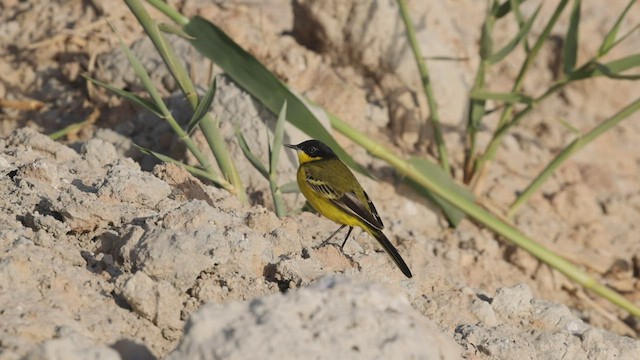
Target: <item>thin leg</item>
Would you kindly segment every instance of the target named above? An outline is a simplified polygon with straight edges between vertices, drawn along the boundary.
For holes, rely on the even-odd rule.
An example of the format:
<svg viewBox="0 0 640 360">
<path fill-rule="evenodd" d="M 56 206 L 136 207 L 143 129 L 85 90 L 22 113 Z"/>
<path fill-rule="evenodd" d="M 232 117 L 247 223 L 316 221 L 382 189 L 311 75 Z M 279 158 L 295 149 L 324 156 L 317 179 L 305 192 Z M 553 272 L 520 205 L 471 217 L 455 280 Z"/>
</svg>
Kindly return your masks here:
<svg viewBox="0 0 640 360">
<path fill-rule="evenodd" d="M 326 245 L 337 233 L 343 229 L 346 225 L 341 225 L 338 229 L 331 234 L 328 238 L 321 243 L 320 247 L 322 247 Z"/>
<path fill-rule="evenodd" d="M 353 229 L 353 226 L 350 226 L 346 236 L 341 246 L 342 251 L 344 247 L 344 246 L 346 243 L 349 237 L 349 236 Z M 343 226 L 345 226 L 344 224 Z"/>
</svg>

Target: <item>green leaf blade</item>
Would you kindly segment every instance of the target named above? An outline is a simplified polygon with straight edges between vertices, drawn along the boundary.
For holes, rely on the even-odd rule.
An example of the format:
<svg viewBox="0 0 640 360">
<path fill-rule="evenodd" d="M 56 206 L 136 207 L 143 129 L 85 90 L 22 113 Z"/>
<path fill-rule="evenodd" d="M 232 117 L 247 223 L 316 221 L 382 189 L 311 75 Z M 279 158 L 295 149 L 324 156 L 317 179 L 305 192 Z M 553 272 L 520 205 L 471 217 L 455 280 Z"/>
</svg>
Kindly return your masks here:
<svg viewBox="0 0 640 360">
<path fill-rule="evenodd" d="M 417 170 L 425 176 L 438 183 L 442 187 L 448 191 L 455 192 L 470 201 L 474 201 L 474 195 L 467 189 L 459 185 L 439 166 L 423 158 L 411 157 L 408 162 Z M 445 216 L 452 227 L 456 227 L 466 216 L 464 212 L 439 196 L 407 178 L 408 184 L 416 191 L 428 199 L 441 208 Z"/>
<path fill-rule="evenodd" d="M 640 53 L 632 55 L 619 59 L 609 62 L 604 65 L 611 73 L 617 75 L 624 71 L 640 66 Z"/>
<path fill-rule="evenodd" d="M 563 69 L 565 74 L 570 74 L 574 69 L 576 64 L 577 58 L 579 28 L 580 18 L 581 0 L 574 0 L 572 11 L 570 17 L 570 21 L 565 40 L 563 51 Z"/>
<path fill-rule="evenodd" d="M 139 60 L 131 50 L 124 42 L 117 32 L 112 28 L 114 32 L 117 36 L 121 46 L 131 65 L 137 77 L 141 82 L 146 91 L 148 92 L 163 117 L 170 115 L 170 112 L 166 106 L 160 94 L 155 87 L 149 75 Z"/>
<path fill-rule="evenodd" d="M 603 64 L 599 63 L 591 63 L 589 67 L 584 67 L 570 74 L 568 78 L 572 81 L 575 81 L 598 76 L 605 76 L 614 79 L 636 80 L 640 74 L 625 75 L 620 73 L 633 68 L 640 67 L 640 53 L 638 53 Z"/>
<path fill-rule="evenodd" d="M 198 103 L 198 104 L 188 124 L 186 133 L 190 133 L 204 117 L 206 115 L 210 108 L 215 96 L 217 86 L 215 77 L 212 82 L 212 83 Z"/>
<path fill-rule="evenodd" d="M 169 24 L 161 23 L 158 24 L 158 29 L 164 33 L 168 34 L 172 34 L 183 38 L 189 40 L 193 39 L 190 35 L 185 32 L 182 28 Z"/>
<path fill-rule="evenodd" d="M 502 3 L 497 9 L 495 15 L 498 19 L 503 17 L 509 14 L 514 9 L 512 5 L 512 1 L 511 0 L 507 0 Z M 515 0 L 515 1 L 518 5 L 522 4 L 526 0 Z"/>
<path fill-rule="evenodd" d="M 153 102 L 130 92 L 113 86 L 90 77 L 85 74 L 81 75 L 87 80 L 94 84 L 103 88 L 111 92 L 144 108 L 153 113 L 159 117 L 164 117 L 159 107 Z"/>
<path fill-rule="evenodd" d="M 616 20 L 616 21 L 610 30 L 607 34 L 600 47 L 598 51 L 599 56 L 603 56 L 616 44 L 616 40 L 619 29 L 622 22 L 631 7 L 637 0 L 631 0 L 623 11 Z"/>
<path fill-rule="evenodd" d="M 493 51 L 493 39 L 491 34 L 492 30 L 492 23 L 491 18 L 487 17 L 482 25 L 482 29 L 480 43 L 480 52 L 479 52 L 481 60 L 486 60 L 490 58 Z"/>
<path fill-rule="evenodd" d="M 523 41 L 529 33 L 531 28 L 541 9 L 542 5 L 539 5 L 534 13 L 523 25 L 518 32 L 514 38 L 501 49 L 487 58 L 490 63 L 494 64 L 504 59 L 508 54 L 512 52 L 521 41 Z"/>
<path fill-rule="evenodd" d="M 495 100 L 500 101 L 511 104 L 520 103 L 529 105 L 533 103 L 533 99 L 526 95 L 514 93 L 503 93 L 491 92 L 484 89 L 479 89 L 471 92 L 470 97 L 475 100 Z"/>
<path fill-rule="evenodd" d="M 323 142 L 333 149 L 342 160 L 355 170 L 366 174 L 366 170 L 359 165 L 335 140 L 312 113 L 304 102 L 271 73 L 268 69 L 250 54 L 244 50 L 215 25 L 200 17 L 195 16 L 185 25 L 184 30 L 195 39 L 190 41 L 196 49 L 219 66 L 241 86 L 251 94 L 273 113 L 278 113 L 283 100 L 287 99 L 289 116 L 287 117 L 290 122 L 309 136 Z"/>
<path fill-rule="evenodd" d="M 184 168 L 191 173 L 196 176 L 200 176 L 209 180 L 213 182 L 217 186 L 222 187 L 226 187 L 220 180 L 219 176 L 214 172 L 208 172 L 200 168 L 186 164 L 182 162 L 172 158 L 168 156 L 143 147 L 136 144 L 133 145 L 141 152 L 145 154 L 153 156 L 162 161 L 166 163 L 171 163 L 180 166 Z"/>
<path fill-rule="evenodd" d="M 244 137 L 240 131 L 237 128 L 235 133 L 239 144 L 242 151 L 245 156 L 254 167 L 257 170 L 261 173 L 265 179 L 269 179 L 270 173 L 258 158 L 250 149 Z"/>
<path fill-rule="evenodd" d="M 283 185 L 279 186 L 280 189 L 282 193 L 298 193 L 300 192 L 299 187 L 297 181 L 293 180 L 293 181 L 286 183 Z"/>
<path fill-rule="evenodd" d="M 286 120 L 287 106 L 287 101 L 285 100 L 279 113 L 274 133 L 273 145 L 271 150 L 270 163 L 270 177 L 274 180 L 277 176 L 277 168 L 279 161 L 280 154 L 283 147 L 284 129 L 284 125 Z"/>
</svg>

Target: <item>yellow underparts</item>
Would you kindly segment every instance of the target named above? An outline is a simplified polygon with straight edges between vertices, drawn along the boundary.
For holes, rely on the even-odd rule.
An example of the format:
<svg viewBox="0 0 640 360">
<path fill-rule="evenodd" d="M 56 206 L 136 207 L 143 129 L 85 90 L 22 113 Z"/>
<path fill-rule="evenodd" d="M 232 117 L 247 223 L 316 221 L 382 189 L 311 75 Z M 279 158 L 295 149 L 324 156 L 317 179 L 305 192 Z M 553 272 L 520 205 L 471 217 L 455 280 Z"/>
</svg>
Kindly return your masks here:
<svg viewBox="0 0 640 360">
<path fill-rule="evenodd" d="M 299 167 L 297 174 L 297 181 L 301 191 L 305 197 L 318 213 L 337 223 L 349 226 L 357 226 L 371 233 L 371 231 L 367 225 L 356 217 L 351 214 L 346 212 L 337 206 L 330 200 L 312 190 L 306 181 L 306 175 L 303 167 Z M 321 158 L 312 158 L 302 151 L 298 151 L 299 162 L 302 164 L 311 161 L 319 160 Z"/>
</svg>

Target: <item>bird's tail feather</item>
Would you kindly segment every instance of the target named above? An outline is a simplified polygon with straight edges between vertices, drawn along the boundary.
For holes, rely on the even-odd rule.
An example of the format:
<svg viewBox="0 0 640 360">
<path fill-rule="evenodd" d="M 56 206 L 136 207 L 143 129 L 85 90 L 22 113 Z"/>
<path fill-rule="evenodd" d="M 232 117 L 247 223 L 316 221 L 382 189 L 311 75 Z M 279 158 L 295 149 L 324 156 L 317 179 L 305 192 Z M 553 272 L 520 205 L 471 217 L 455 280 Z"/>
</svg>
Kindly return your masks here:
<svg viewBox="0 0 640 360">
<path fill-rule="evenodd" d="M 411 278 L 412 274 L 410 270 L 402 258 L 399 254 L 396 249 L 387 238 L 382 231 L 373 229 L 367 229 L 370 234 L 377 240 L 387 253 L 388 253 L 395 263 L 403 273 L 403 274 L 409 278 Z"/>
</svg>

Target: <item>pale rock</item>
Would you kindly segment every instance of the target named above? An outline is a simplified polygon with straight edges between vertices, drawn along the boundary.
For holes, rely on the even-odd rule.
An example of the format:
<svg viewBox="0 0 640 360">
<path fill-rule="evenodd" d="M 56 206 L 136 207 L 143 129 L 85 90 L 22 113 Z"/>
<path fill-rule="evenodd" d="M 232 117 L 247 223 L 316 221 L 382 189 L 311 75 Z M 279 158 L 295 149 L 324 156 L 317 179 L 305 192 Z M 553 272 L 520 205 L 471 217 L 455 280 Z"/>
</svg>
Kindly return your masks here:
<svg viewBox="0 0 640 360">
<path fill-rule="evenodd" d="M 277 294 L 242 302 L 206 305 L 191 316 L 186 325 L 184 338 L 176 350 L 168 356 L 169 360 L 186 359 L 226 359 L 253 358 L 258 351 L 261 358 L 305 358 L 328 359 L 342 358 L 359 359 L 385 358 L 458 359 L 460 355 L 460 348 L 438 330 L 434 324 L 411 308 L 403 296 L 390 294 L 376 285 L 355 282 L 339 278 L 327 277 L 310 287 L 290 292 L 284 295 Z"/>
</svg>

